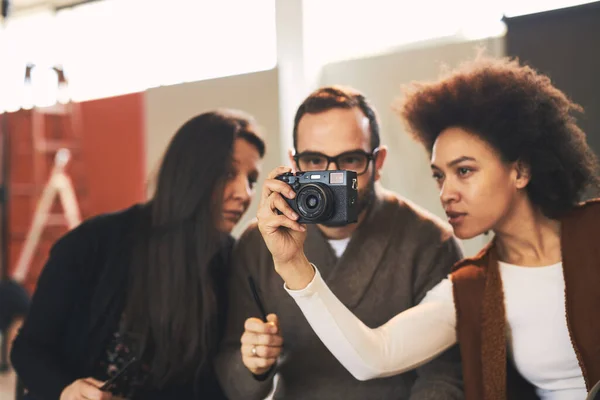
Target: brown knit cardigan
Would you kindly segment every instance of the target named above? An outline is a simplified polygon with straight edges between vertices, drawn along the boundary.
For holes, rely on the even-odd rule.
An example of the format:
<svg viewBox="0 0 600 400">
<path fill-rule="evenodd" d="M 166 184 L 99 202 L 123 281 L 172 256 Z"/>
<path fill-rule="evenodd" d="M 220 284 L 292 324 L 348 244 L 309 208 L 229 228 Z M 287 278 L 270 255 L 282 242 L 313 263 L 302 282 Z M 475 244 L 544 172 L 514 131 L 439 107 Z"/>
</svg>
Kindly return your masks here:
<svg viewBox="0 0 600 400">
<path fill-rule="evenodd" d="M 507 332 L 503 290 L 499 271 L 496 247 L 493 241 L 476 256 L 460 261 L 453 269 L 452 278 L 457 317 L 457 335 L 462 354 L 466 400 L 493 400 L 537 398 L 533 389 L 507 362 Z M 561 219 L 561 246 L 565 285 L 566 318 L 572 344 L 578 359 L 588 391 L 600 378 L 600 199 L 595 199 L 578 206 Z"/>
</svg>

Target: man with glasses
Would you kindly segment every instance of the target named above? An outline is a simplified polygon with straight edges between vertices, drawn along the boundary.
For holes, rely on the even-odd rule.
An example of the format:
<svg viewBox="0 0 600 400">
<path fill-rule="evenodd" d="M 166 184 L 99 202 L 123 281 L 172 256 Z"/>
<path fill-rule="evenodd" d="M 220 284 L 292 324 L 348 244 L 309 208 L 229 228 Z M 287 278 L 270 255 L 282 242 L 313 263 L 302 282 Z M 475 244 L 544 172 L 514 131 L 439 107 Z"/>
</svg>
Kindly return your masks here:
<svg viewBox="0 0 600 400">
<path fill-rule="evenodd" d="M 452 265 L 463 256 L 448 227 L 435 217 L 399 196 L 383 189 L 378 181 L 388 150 L 380 142 L 378 121 L 374 110 L 363 96 L 353 89 L 340 87 L 324 87 L 311 94 L 297 110 L 293 133 L 294 149 L 290 151 L 290 160 L 295 171 L 309 171 L 342 169 L 355 171 L 358 176 L 359 222 L 344 226 L 308 225 L 305 252 L 308 258 L 315 263 L 334 294 L 368 326 L 377 327 L 401 312 L 419 303 L 428 291 L 447 275 Z M 265 245 L 256 224 L 252 224 L 241 237 L 235 250 L 229 291 L 230 297 L 228 321 L 221 351 L 216 360 L 219 377 L 229 399 L 264 399 L 272 389 L 274 376 L 279 375 L 273 399 L 358 399 L 409 399 L 414 400 L 463 399 L 461 369 L 457 348 L 453 348 L 438 358 L 416 369 L 397 376 L 361 382 L 353 378 L 321 343 L 290 296 L 284 290 L 282 280 L 274 270 L 271 255 Z M 261 308 L 269 315 L 265 323 Z"/>
</svg>

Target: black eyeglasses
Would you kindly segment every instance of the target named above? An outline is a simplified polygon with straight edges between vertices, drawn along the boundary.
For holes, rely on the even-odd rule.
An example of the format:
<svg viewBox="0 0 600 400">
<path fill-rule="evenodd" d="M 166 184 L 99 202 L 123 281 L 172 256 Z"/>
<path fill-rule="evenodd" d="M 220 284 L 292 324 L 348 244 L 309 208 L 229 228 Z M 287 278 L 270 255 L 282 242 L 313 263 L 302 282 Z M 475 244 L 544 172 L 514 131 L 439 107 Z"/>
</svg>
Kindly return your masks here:
<svg viewBox="0 0 600 400">
<path fill-rule="evenodd" d="M 300 171 L 306 171 L 327 170 L 332 162 L 338 170 L 346 170 L 353 171 L 360 175 L 364 174 L 368 169 L 370 161 L 375 159 L 379 148 L 376 148 L 370 153 L 360 150 L 356 150 L 345 152 L 333 157 L 317 152 L 304 152 L 294 155 L 294 159 Z"/>
</svg>

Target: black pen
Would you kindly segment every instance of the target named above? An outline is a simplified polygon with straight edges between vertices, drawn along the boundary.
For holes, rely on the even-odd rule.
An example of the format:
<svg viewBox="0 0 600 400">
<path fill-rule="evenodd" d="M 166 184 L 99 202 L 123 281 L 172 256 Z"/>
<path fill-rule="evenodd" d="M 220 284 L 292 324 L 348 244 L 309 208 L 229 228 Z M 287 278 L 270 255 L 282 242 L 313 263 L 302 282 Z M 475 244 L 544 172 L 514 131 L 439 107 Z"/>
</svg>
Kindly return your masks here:
<svg viewBox="0 0 600 400">
<path fill-rule="evenodd" d="M 255 283 L 252 277 L 248 276 L 249 285 L 253 295 L 255 303 L 256 303 L 261 313 L 262 318 L 264 322 L 267 322 L 267 314 L 258 294 Z"/>
</svg>

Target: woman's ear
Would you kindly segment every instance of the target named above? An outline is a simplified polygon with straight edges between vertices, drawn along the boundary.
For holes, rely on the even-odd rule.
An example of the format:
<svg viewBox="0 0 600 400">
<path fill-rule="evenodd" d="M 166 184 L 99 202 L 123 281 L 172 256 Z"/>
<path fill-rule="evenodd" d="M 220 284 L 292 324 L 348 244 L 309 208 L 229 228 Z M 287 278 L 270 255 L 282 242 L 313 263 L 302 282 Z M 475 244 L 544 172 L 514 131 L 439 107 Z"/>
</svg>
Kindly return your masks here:
<svg viewBox="0 0 600 400">
<path fill-rule="evenodd" d="M 519 190 L 525 188 L 531 179 L 531 170 L 530 166 L 526 163 L 522 161 L 518 161 L 515 163 L 516 179 L 516 185 Z"/>
</svg>

